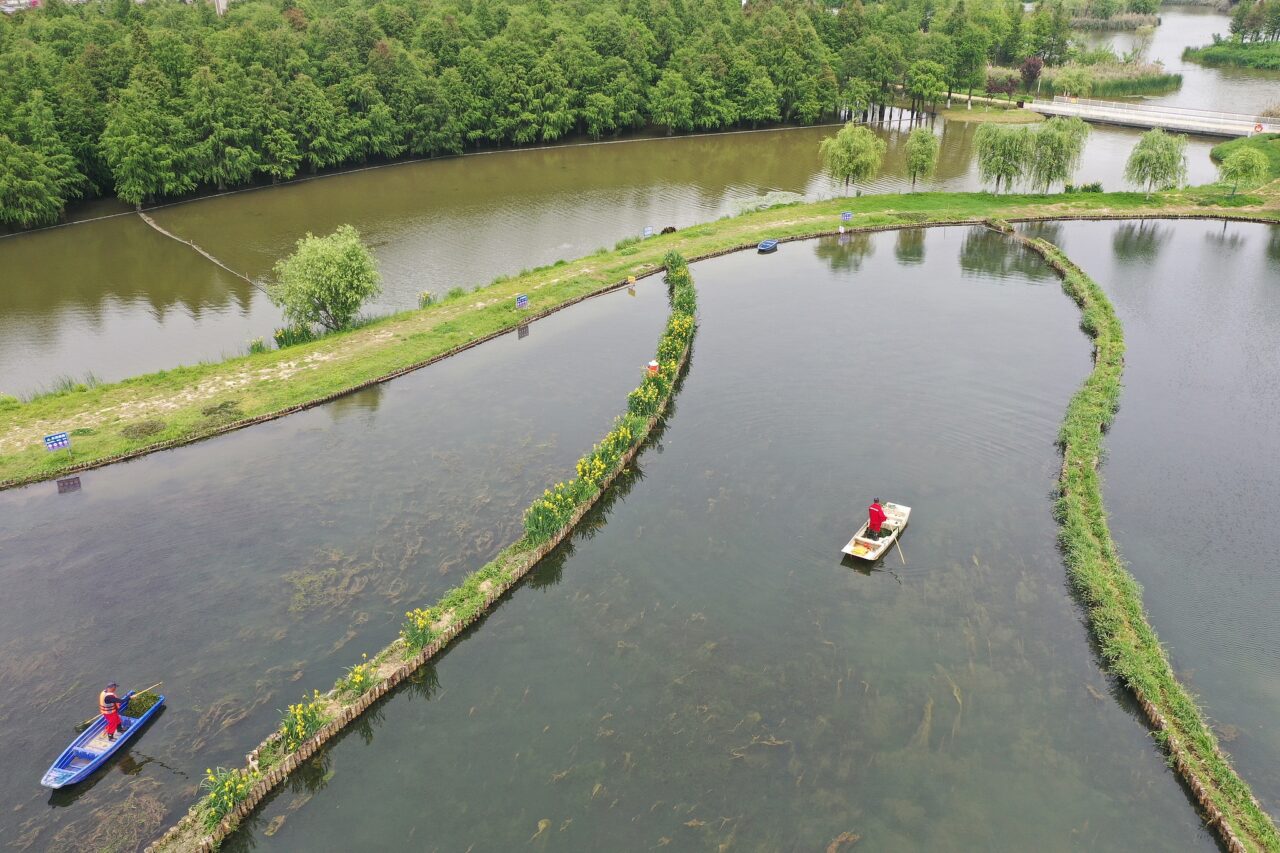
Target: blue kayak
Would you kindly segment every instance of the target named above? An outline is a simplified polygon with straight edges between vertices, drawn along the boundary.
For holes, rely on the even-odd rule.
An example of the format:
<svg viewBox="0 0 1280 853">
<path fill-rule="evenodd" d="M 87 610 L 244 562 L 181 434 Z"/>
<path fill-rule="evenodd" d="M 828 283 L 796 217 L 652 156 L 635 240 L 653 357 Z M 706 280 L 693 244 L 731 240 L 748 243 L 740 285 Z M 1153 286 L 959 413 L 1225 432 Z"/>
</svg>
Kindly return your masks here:
<svg viewBox="0 0 1280 853">
<path fill-rule="evenodd" d="M 100 767 L 125 743 L 130 740 L 163 705 L 166 698 L 161 694 L 156 703 L 139 717 L 132 717 L 125 713 L 121 714 L 124 730 L 117 733 L 114 741 L 107 741 L 105 718 L 100 717 L 85 731 L 74 740 L 43 776 L 41 783 L 45 787 L 57 789 L 82 781 Z"/>
</svg>

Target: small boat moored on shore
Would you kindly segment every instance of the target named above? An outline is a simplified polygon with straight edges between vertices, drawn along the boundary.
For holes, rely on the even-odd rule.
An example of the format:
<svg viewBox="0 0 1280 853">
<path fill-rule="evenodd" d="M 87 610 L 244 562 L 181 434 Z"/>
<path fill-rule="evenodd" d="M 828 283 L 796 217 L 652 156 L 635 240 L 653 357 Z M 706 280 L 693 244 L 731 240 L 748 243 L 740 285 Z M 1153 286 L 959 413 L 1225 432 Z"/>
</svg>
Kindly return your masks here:
<svg viewBox="0 0 1280 853">
<path fill-rule="evenodd" d="M 895 543 L 908 522 L 912 508 L 905 506 L 887 502 L 882 505 L 887 519 L 882 525 L 882 536 L 878 539 L 867 538 L 869 522 L 865 522 L 849 542 L 842 548 L 842 552 L 857 558 L 872 561 L 878 560 Z"/>
<path fill-rule="evenodd" d="M 757 249 L 759 254 L 766 254 L 775 252 L 777 249 L 779 241 L 776 239 L 767 239 L 759 242 Z"/>
<path fill-rule="evenodd" d="M 121 718 L 125 725 L 113 741 L 107 740 L 105 719 L 100 717 L 72 742 L 43 776 L 41 783 L 45 788 L 58 789 L 84 780 L 107 761 L 123 744 L 130 740 L 163 705 L 166 698 L 160 694 L 154 703 L 138 716 L 129 716 L 127 704 Z"/>
</svg>

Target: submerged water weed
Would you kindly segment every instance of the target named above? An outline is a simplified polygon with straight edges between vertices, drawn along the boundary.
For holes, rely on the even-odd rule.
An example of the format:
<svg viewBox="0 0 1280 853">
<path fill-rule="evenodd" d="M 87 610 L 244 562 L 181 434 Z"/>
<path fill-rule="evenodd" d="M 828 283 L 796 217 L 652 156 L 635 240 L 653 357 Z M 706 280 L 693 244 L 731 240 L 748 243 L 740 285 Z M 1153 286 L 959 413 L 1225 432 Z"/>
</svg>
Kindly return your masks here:
<svg viewBox="0 0 1280 853">
<path fill-rule="evenodd" d="M 346 675 L 338 679 L 334 686 L 340 695 L 350 698 L 355 698 L 361 695 L 374 686 L 376 678 L 376 668 L 374 664 L 368 661 L 368 654 L 362 654 L 362 662 L 349 668 Z"/>
<path fill-rule="evenodd" d="M 406 612 L 406 619 L 401 628 L 400 635 L 410 650 L 415 653 L 420 651 L 432 642 L 437 633 L 432 626 L 439 618 L 433 609 L 418 608 Z"/>
<path fill-rule="evenodd" d="M 314 691 L 311 700 L 290 705 L 283 714 L 279 731 L 285 753 L 293 752 L 314 735 L 325 723 L 324 711 L 325 703 L 318 691 Z"/>
<path fill-rule="evenodd" d="M 200 786 L 209 792 L 205 799 L 201 822 L 206 830 L 211 830 L 242 801 L 247 797 L 254 784 L 261 778 L 261 773 L 251 769 L 230 769 L 219 767 L 215 769 L 206 769 L 206 775 Z"/>
</svg>

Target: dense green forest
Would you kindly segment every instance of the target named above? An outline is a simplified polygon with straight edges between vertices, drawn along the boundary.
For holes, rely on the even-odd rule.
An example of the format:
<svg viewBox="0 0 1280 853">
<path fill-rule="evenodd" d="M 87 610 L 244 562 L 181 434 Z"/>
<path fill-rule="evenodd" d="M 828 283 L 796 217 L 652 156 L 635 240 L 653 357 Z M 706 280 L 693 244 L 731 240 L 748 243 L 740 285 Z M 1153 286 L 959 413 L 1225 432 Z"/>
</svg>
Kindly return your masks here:
<svg viewBox="0 0 1280 853">
<path fill-rule="evenodd" d="M 649 124 L 684 131 L 781 122 L 810 123 L 884 102 L 892 84 L 905 82 L 917 101 L 984 86 L 988 61 L 1015 64 L 1030 56 L 1061 63 L 1067 56 L 1069 15 L 1059 3 L 1025 14 L 1020 0 L 841 0 L 831 3 L 700 0 L 239 0 L 220 18 L 206 2 L 95 0 L 78 5 L 52 0 L 42 8 L 0 18 L 0 222 L 23 227 L 56 221 L 72 199 L 113 194 L 134 205 L 199 189 L 288 179 L 301 172 L 398 157 L 448 154 L 474 147 L 546 142 L 579 132 L 596 138 Z"/>
</svg>

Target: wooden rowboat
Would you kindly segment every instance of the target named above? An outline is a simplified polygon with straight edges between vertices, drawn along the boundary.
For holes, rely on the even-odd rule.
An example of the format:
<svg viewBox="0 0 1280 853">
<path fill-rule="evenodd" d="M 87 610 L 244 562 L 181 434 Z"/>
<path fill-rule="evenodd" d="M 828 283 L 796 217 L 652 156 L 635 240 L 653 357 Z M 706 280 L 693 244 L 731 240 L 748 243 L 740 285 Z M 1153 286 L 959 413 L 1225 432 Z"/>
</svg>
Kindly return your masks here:
<svg viewBox="0 0 1280 853">
<path fill-rule="evenodd" d="M 117 733 L 115 741 L 108 741 L 106 734 L 106 720 L 100 717 L 70 744 L 42 777 L 41 785 L 55 790 L 82 781 L 107 762 L 111 755 L 134 736 L 143 726 L 164 705 L 165 697 L 161 694 L 155 704 L 138 717 L 120 714 L 126 729 Z"/>
<path fill-rule="evenodd" d="M 870 521 L 865 522 L 858 531 L 841 550 L 846 554 L 869 561 L 876 561 L 891 548 L 907 525 L 911 511 L 910 507 L 887 502 L 882 504 L 887 519 L 882 526 L 882 537 L 878 539 L 871 539 L 866 536 Z"/>
</svg>

